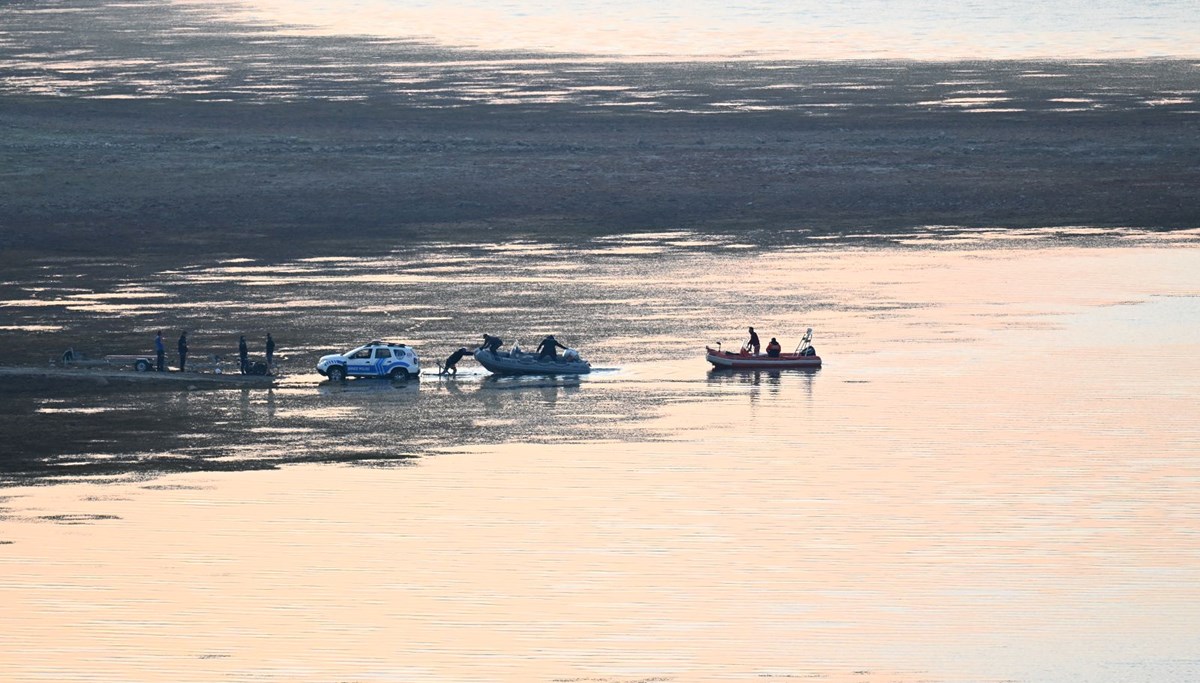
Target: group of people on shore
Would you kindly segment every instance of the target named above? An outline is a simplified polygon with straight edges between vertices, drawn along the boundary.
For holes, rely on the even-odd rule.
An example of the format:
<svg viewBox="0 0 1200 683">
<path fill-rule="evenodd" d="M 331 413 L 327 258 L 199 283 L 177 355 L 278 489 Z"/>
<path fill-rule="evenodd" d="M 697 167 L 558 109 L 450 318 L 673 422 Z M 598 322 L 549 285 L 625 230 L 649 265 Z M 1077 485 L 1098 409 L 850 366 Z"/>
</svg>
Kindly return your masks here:
<svg viewBox="0 0 1200 683">
<path fill-rule="evenodd" d="M 749 326 L 750 338 L 743 348 L 751 350 L 754 355 L 761 355 L 761 342 L 754 328 Z M 780 356 L 782 348 L 776 338 L 772 337 L 766 348 L 766 355 L 772 358 L 776 358 Z"/>
<path fill-rule="evenodd" d="M 239 369 L 242 374 L 251 374 L 253 366 L 249 359 L 248 347 L 244 334 L 239 339 L 238 349 L 239 359 Z M 176 344 L 179 361 L 179 372 L 186 372 L 186 365 L 189 352 L 188 334 L 185 329 L 179 337 Z M 154 343 L 156 358 L 156 371 L 161 372 L 165 371 L 166 344 L 161 329 L 157 334 Z M 266 370 L 268 373 L 273 365 L 273 358 L 276 346 L 271 334 L 267 333 L 265 342 Z"/>
</svg>

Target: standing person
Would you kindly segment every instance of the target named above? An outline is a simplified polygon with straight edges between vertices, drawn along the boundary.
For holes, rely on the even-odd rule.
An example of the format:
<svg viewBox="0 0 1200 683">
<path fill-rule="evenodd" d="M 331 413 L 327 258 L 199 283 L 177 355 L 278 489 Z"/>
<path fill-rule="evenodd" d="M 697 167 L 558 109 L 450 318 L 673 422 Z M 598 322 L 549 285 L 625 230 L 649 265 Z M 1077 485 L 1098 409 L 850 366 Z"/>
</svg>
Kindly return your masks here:
<svg viewBox="0 0 1200 683">
<path fill-rule="evenodd" d="M 161 330 L 159 330 L 155 339 L 156 365 L 156 370 L 159 372 L 163 372 L 165 367 L 165 344 Z"/>
<path fill-rule="evenodd" d="M 240 370 L 241 374 L 247 374 L 249 362 L 248 359 L 248 349 L 244 334 L 239 339 L 238 349 Z"/>
<path fill-rule="evenodd" d="M 761 347 L 759 338 L 753 327 L 749 327 L 750 338 L 745 347 L 753 349 L 753 355 L 760 355 L 760 347 Z"/>
<path fill-rule="evenodd" d="M 184 330 L 181 334 L 178 340 L 177 346 L 179 357 L 179 364 L 180 372 L 184 372 L 186 365 L 186 359 L 188 352 L 187 330 Z"/>
<path fill-rule="evenodd" d="M 552 334 L 544 338 L 538 346 L 538 360 L 545 358 L 549 358 L 553 360 L 557 358 L 556 347 L 564 349 L 569 348 L 557 341 Z"/>
<path fill-rule="evenodd" d="M 276 345 L 270 333 L 268 333 L 266 337 L 265 352 L 266 350 L 266 362 L 269 370 L 272 367 L 274 351 L 275 351 Z"/>
<path fill-rule="evenodd" d="M 780 356 L 782 348 L 776 338 L 772 338 L 766 347 L 767 357 L 777 358 Z"/>
</svg>

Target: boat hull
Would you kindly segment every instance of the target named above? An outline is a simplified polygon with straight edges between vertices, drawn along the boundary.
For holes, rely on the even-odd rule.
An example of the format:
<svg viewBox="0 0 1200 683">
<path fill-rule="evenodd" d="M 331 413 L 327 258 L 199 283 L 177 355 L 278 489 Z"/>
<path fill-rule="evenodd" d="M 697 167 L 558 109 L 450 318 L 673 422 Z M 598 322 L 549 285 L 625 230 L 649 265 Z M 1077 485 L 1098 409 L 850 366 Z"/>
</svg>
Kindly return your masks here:
<svg viewBox="0 0 1200 683">
<path fill-rule="evenodd" d="M 821 368 L 821 358 L 817 356 L 804 356 L 796 354 L 782 354 L 778 357 L 737 353 L 706 348 L 706 360 L 717 368 L 742 369 L 774 369 L 797 368 Z"/>
<path fill-rule="evenodd" d="M 492 373 L 506 375 L 576 375 L 589 373 L 592 369 L 589 363 L 582 360 L 570 361 L 559 358 L 554 360 L 540 359 L 534 354 L 519 353 L 515 355 L 507 353 L 496 353 L 485 350 L 477 350 L 474 354 L 475 360 Z"/>
</svg>

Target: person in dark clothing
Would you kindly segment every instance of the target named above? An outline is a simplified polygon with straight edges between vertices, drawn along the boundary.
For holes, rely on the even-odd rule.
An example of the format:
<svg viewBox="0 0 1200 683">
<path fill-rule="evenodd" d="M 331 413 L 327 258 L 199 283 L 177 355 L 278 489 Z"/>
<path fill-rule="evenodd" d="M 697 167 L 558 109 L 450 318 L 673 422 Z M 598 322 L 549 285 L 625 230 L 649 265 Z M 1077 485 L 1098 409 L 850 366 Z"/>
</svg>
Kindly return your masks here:
<svg viewBox="0 0 1200 683">
<path fill-rule="evenodd" d="M 239 365 L 241 374 L 247 374 L 249 365 L 248 356 L 248 347 L 244 335 L 239 338 L 238 352 L 239 354 Z"/>
<path fill-rule="evenodd" d="M 766 348 L 767 357 L 778 358 L 781 353 L 781 346 L 775 337 L 771 339 Z"/>
<path fill-rule="evenodd" d="M 750 338 L 746 345 L 746 348 L 751 349 L 754 355 L 760 355 L 760 341 L 758 336 L 753 327 L 749 327 Z"/>
<path fill-rule="evenodd" d="M 269 369 L 271 368 L 273 363 L 273 357 L 276 346 L 271 334 L 267 333 L 265 348 L 266 354 L 266 363 Z"/>
<path fill-rule="evenodd" d="M 155 341 L 156 363 L 156 370 L 159 372 L 163 372 L 165 368 L 165 342 L 163 338 L 161 330 L 157 334 Z"/>
<path fill-rule="evenodd" d="M 553 360 L 557 358 L 556 347 L 564 349 L 568 348 L 557 341 L 553 335 L 549 335 L 542 340 L 538 347 L 538 360 L 545 358 L 549 358 Z"/>
<path fill-rule="evenodd" d="M 446 360 L 444 364 L 439 364 L 439 375 L 445 375 L 456 376 L 457 372 L 457 363 L 466 355 L 470 353 L 468 349 L 464 347 L 453 352 Z"/>
<path fill-rule="evenodd" d="M 485 334 L 483 336 L 483 343 L 480 347 L 493 353 L 493 354 L 498 353 L 498 349 L 503 343 L 501 338 Z"/>
<path fill-rule="evenodd" d="M 178 341 L 177 346 L 179 357 L 179 364 L 180 372 L 184 372 L 186 365 L 186 359 L 188 351 L 187 333 L 185 329 L 181 334 Z"/>
</svg>

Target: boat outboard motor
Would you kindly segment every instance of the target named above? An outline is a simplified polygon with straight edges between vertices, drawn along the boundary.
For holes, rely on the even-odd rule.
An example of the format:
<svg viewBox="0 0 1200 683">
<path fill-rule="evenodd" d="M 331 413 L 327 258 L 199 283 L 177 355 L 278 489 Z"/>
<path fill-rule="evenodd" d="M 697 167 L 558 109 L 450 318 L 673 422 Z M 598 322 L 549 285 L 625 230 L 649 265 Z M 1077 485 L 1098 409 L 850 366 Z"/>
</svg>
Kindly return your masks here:
<svg viewBox="0 0 1200 683">
<path fill-rule="evenodd" d="M 806 357 L 811 356 L 816 356 L 815 348 L 811 345 L 802 350 L 801 355 Z"/>
<path fill-rule="evenodd" d="M 564 350 L 562 357 L 564 361 L 576 361 L 580 360 L 580 355 L 578 351 L 571 348 L 569 348 Z"/>
</svg>

